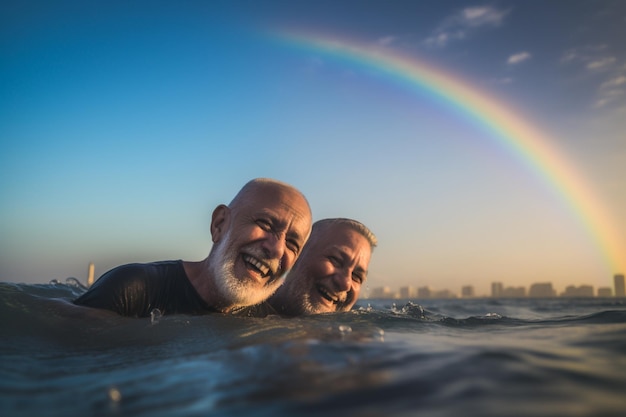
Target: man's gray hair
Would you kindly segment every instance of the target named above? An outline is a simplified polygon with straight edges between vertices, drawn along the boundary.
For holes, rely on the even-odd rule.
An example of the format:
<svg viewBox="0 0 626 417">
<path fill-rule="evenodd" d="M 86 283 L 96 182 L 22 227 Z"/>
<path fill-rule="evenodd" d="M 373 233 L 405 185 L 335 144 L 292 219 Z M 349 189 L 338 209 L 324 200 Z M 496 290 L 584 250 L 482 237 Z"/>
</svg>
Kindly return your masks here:
<svg viewBox="0 0 626 417">
<path fill-rule="evenodd" d="M 377 246 L 377 238 L 369 228 L 360 222 L 352 219 L 346 218 L 327 218 L 315 222 L 312 227 L 312 235 L 315 233 L 316 229 L 323 229 L 330 226 L 337 225 L 343 225 L 348 227 L 357 232 L 367 239 L 369 243 L 372 250 Z"/>
</svg>

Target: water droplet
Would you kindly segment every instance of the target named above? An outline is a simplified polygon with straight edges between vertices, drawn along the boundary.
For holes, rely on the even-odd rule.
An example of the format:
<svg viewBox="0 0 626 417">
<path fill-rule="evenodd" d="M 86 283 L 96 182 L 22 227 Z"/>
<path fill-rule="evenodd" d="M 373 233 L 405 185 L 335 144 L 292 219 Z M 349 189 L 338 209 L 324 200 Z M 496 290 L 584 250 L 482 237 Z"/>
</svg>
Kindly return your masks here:
<svg viewBox="0 0 626 417">
<path fill-rule="evenodd" d="M 119 390 L 115 387 L 111 387 L 108 392 L 108 396 L 111 402 L 117 403 L 120 402 L 121 398 L 121 394 Z"/>
<path fill-rule="evenodd" d="M 382 342 L 384 342 L 384 331 L 383 329 L 377 328 L 373 333 L 373 339 Z"/>
<path fill-rule="evenodd" d="M 162 316 L 162 314 L 160 310 L 155 308 L 155 309 L 152 310 L 150 314 L 151 316 L 151 324 L 157 324 Z"/>
<path fill-rule="evenodd" d="M 339 332 L 343 335 L 345 335 L 351 332 L 352 332 L 352 328 L 350 326 L 346 325 L 340 325 L 338 326 Z"/>
</svg>

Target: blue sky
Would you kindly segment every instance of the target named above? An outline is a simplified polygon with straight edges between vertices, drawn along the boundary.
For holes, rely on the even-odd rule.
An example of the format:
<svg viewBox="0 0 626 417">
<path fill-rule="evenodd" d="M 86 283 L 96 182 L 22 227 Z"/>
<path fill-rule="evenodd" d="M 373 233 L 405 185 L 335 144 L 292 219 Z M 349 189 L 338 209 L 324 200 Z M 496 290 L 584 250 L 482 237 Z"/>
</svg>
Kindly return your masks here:
<svg viewBox="0 0 626 417">
<path fill-rule="evenodd" d="M 72 276 L 84 279 L 89 261 L 95 262 L 97 276 L 117 264 L 168 259 L 200 260 L 210 251 L 209 216 L 215 205 L 229 201 L 248 179 L 265 176 L 292 183 L 308 195 L 315 217 L 353 217 L 369 225 L 380 239 L 370 267 L 369 287 L 411 285 L 458 291 L 462 285 L 475 284 L 478 293 L 487 293 L 492 280 L 515 286 L 551 280 L 560 292 L 567 284 L 611 286 L 612 272 L 594 241 L 554 189 L 485 137 L 487 133 L 426 93 L 386 80 L 371 70 L 318 53 L 289 47 L 267 34 L 292 28 L 378 45 L 438 66 L 499 100 L 556 142 L 552 144 L 592 186 L 623 238 L 626 234 L 626 124 L 626 2 L 602 1 L 510 1 L 480 2 L 447 1 L 183 2 L 13 2 L 0 8 L 0 281 L 41 283 Z"/>
</svg>

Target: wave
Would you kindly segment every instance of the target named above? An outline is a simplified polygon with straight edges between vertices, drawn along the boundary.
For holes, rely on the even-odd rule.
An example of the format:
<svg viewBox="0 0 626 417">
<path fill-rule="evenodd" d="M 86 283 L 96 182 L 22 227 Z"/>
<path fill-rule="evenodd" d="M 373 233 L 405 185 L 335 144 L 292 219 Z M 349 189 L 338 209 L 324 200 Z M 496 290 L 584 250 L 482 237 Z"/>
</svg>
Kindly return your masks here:
<svg viewBox="0 0 626 417">
<path fill-rule="evenodd" d="M 263 331 L 269 332 L 284 329 L 294 335 L 309 333 L 320 338 L 340 336 L 344 338 L 355 337 L 383 338 L 386 331 L 421 331 L 434 327 L 466 329 L 536 327 L 560 327 L 564 326 L 626 323 L 626 310 L 623 305 L 600 301 L 585 308 L 579 308 L 578 314 L 553 314 L 547 317 L 538 317 L 537 310 L 545 310 L 545 303 L 540 300 L 527 300 L 523 307 L 501 309 L 502 304 L 491 300 L 467 301 L 456 300 L 448 303 L 439 301 L 428 307 L 409 301 L 397 305 L 379 301 L 355 308 L 352 312 L 313 316 L 305 318 L 287 319 L 276 317 L 242 320 L 225 315 L 211 314 L 204 316 L 153 316 L 150 324 L 161 321 L 162 327 L 176 329 L 182 322 L 184 326 L 193 326 L 197 321 L 236 320 L 242 328 L 242 333 L 253 335 Z M 67 283 L 53 282 L 49 284 L 24 284 L 0 283 L 0 324 L 4 332 L 12 328 L 14 336 L 21 332 L 30 333 L 57 328 L 69 331 L 84 330 L 85 320 L 89 320 L 89 327 L 98 332 L 111 328 L 112 324 L 121 329 L 128 327 L 131 332 L 146 326 L 146 319 L 131 319 L 120 317 L 109 312 L 74 306 L 71 302 L 85 291 L 86 287 L 74 278 L 68 278 Z M 551 302 L 550 312 L 571 312 L 571 300 L 565 300 L 558 303 Z M 224 332 L 231 324 L 222 325 L 210 323 Z M 461 313 L 476 313 L 478 310 L 483 313 L 458 318 Z M 619 309 L 597 310 L 606 307 L 623 307 Z M 248 329 L 244 323 L 251 323 L 252 329 Z M 519 317 L 507 314 L 519 313 Z M 589 308 L 596 310 L 588 312 Z"/>
<path fill-rule="evenodd" d="M 626 383 L 626 312 L 622 305 L 605 301 L 547 301 L 549 309 L 541 301 L 435 300 L 420 304 L 408 301 L 366 300 L 352 312 L 294 318 L 251 318 L 214 314 L 198 316 L 177 315 L 139 319 L 125 318 L 110 312 L 75 306 L 70 302 L 86 289 L 73 281 L 38 285 L 0 283 L 0 406 L 11 416 L 49 415 L 54 416 L 112 415 L 157 416 L 280 416 L 284 415 L 367 416 L 445 415 L 490 416 L 624 416 L 623 389 Z"/>
</svg>

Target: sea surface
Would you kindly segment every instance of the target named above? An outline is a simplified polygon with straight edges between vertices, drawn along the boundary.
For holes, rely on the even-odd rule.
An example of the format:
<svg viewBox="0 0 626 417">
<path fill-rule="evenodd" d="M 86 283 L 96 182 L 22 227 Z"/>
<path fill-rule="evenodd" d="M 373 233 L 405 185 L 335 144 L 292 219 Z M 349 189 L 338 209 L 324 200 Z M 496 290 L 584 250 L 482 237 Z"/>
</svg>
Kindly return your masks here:
<svg viewBox="0 0 626 417">
<path fill-rule="evenodd" d="M 353 312 L 297 318 L 245 318 L 212 314 L 201 316 L 180 315 L 133 319 L 69 304 L 86 289 L 73 279 L 63 283 L 29 284 L 0 283 L 0 412 L 2 416 L 344 416 L 501 416 L 626 416 L 626 301 L 622 299 L 529 299 L 361 300 Z"/>
</svg>

